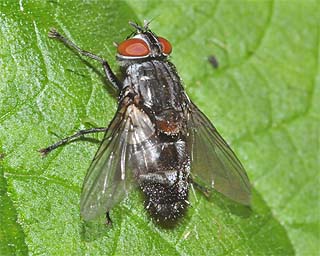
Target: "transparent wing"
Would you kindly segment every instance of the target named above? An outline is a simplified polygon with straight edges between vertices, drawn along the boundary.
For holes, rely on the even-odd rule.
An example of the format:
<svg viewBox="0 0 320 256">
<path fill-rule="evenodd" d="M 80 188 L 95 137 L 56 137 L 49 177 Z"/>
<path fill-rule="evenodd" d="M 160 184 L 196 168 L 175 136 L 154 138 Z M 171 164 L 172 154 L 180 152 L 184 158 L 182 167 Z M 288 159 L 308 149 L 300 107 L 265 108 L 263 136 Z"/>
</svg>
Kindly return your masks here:
<svg viewBox="0 0 320 256">
<path fill-rule="evenodd" d="M 121 201 L 134 185 L 134 175 L 130 162 L 130 156 L 133 150 L 133 145 L 146 140 L 154 134 L 154 128 L 148 116 L 133 105 L 132 105 L 120 110 L 112 121 L 98 150 L 92 162 L 84 181 L 80 202 L 81 214 L 85 220 L 90 220 L 110 210 L 116 204 Z"/>
<path fill-rule="evenodd" d="M 233 200 L 246 205 L 250 205 L 251 190 L 248 177 L 242 165 L 235 154 L 208 119 L 192 102 L 191 104 L 191 113 L 189 121 L 190 137 L 192 147 L 191 164 L 192 176 L 195 182 L 215 189 Z"/>
</svg>

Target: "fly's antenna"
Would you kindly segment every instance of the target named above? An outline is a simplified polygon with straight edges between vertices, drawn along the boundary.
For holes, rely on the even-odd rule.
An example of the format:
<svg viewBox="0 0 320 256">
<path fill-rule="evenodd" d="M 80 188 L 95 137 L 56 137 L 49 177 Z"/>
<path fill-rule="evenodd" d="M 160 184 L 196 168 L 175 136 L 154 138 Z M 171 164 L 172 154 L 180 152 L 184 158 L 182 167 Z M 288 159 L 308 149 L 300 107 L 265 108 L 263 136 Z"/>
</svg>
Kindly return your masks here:
<svg viewBox="0 0 320 256">
<path fill-rule="evenodd" d="M 138 33 L 140 33 L 144 31 L 144 27 L 139 26 L 137 23 L 130 21 L 129 20 L 129 25 L 130 25 L 136 29 Z"/>
<path fill-rule="evenodd" d="M 145 31 L 147 31 L 150 23 L 153 21 L 151 20 L 147 21 L 149 20 L 144 20 L 144 26 L 143 26 Z"/>
<path fill-rule="evenodd" d="M 129 22 L 130 25 L 136 29 L 138 33 L 145 32 L 149 31 L 149 24 L 156 18 L 154 18 L 150 20 L 144 20 L 144 24 L 143 27 L 134 22 L 130 21 Z"/>
<path fill-rule="evenodd" d="M 144 27 L 145 31 L 148 31 L 149 30 L 149 26 L 151 22 L 152 22 L 160 16 L 160 14 L 156 16 L 149 20 L 144 20 Z"/>
<path fill-rule="evenodd" d="M 142 27 L 137 24 L 137 23 L 130 21 L 128 22 L 130 26 L 132 26 L 135 30 L 136 31 L 132 31 L 126 38 L 126 40 L 134 36 L 138 33 L 141 33 L 143 31 Z"/>
<path fill-rule="evenodd" d="M 157 18 L 158 18 L 159 15 L 155 17 L 150 20 L 144 20 L 144 24 L 143 27 L 139 25 L 135 22 L 129 21 L 129 24 L 134 28 L 135 28 L 137 33 L 141 33 L 145 32 L 150 31 L 149 26 L 152 21 Z"/>
</svg>

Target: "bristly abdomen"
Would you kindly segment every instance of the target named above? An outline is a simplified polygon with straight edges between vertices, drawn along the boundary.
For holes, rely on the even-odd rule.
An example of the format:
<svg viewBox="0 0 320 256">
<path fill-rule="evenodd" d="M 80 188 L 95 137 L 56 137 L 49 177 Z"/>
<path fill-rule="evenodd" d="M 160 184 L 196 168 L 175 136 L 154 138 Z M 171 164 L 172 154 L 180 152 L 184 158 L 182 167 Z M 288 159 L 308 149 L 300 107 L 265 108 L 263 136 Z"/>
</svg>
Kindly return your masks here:
<svg viewBox="0 0 320 256">
<path fill-rule="evenodd" d="M 172 171 L 171 174 L 175 172 L 176 179 L 171 181 L 167 179 L 165 183 L 158 180 L 158 177 L 164 175 L 168 177 L 166 173 L 151 173 L 140 177 L 140 186 L 145 196 L 145 208 L 149 213 L 157 222 L 166 224 L 167 225 L 174 224 L 184 215 L 189 204 L 188 199 L 188 188 L 189 190 L 188 174 L 184 172 L 178 171 Z"/>
</svg>

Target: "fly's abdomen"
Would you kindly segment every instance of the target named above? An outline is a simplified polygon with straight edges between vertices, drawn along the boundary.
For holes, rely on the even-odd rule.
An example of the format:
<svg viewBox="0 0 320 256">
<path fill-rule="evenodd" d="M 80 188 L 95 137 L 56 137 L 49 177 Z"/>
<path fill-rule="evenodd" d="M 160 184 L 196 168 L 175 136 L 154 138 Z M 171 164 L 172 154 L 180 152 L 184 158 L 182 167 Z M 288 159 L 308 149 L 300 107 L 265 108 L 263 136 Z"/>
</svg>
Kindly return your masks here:
<svg viewBox="0 0 320 256">
<path fill-rule="evenodd" d="M 169 137 L 158 137 L 157 140 L 150 143 L 146 142 L 136 147 L 136 151 L 132 154 L 137 180 L 145 196 L 145 207 L 154 218 L 158 221 L 174 221 L 183 215 L 188 205 L 188 195 L 190 164 L 190 159 L 187 153 L 185 140 L 168 140 Z"/>
<path fill-rule="evenodd" d="M 140 186 L 145 195 L 145 207 L 149 212 L 157 221 L 162 222 L 170 223 L 175 221 L 185 214 L 185 212 L 189 203 L 188 200 L 188 173 L 183 170 L 176 170 L 172 171 L 168 171 L 159 173 L 151 173 L 144 175 L 140 176 Z"/>
</svg>

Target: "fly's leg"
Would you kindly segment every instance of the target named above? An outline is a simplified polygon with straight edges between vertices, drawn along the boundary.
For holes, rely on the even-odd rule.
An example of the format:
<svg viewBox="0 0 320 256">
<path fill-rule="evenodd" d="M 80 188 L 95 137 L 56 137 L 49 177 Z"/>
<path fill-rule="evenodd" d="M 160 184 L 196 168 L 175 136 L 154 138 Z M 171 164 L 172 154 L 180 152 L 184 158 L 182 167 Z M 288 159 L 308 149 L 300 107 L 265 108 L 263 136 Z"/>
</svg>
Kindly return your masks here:
<svg viewBox="0 0 320 256">
<path fill-rule="evenodd" d="M 78 52 L 80 54 L 88 57 L 98 61 L 102 64 L 107 78 L 111 84 L 116 90 L 120 90 L 122 88 L 122 84 L 118 79 L 111 69 L 107 61 L 100 57 L 87 51 L 83 50 L 67 38 L 63 36 L 58 32 L 54 29 L 53 28 L 49 31 L 48 35 L 50 38 L 54 38 L 59 40 L 63 42 L 66 45 L 72 48 Z"/>
<path fill-rule="evenodd" d="M 107 211 L 106 214 L 106 225 L 111 226 L 112 225 L 112 221 L 110 217 L 109 211 Z"/>
<path fill-rule="evenodd" d="M 81 130 L 79 131 L 75 134 L 71 136 L 65 138 L 53 144 L 46 148 L 40 149 L 39 152 L 43 155 L 41 156 L 45 156 L 53 150 L 59 147 L 68 143 L 73 140 L 83 136 L 83 135 L 88 134 L 102 132 L 106 132 L 108 128 L 104 127 L 100 127 L 102 128 L 93 128 L 85 130 Z"/>
<path fill-rule="evenodd" d="M 191 180 L 193 186 L 197 189 L 201 191 L 206 197 L 209 197 L 210 195 L 210 190 L 203 186 L 199 184 L 192 180 L 192 182 Z"/>
</svg>

